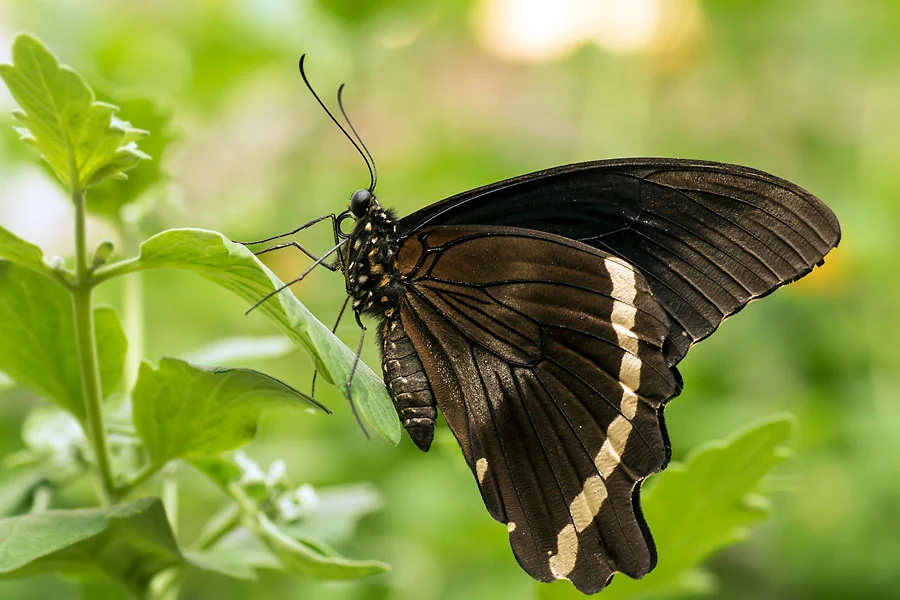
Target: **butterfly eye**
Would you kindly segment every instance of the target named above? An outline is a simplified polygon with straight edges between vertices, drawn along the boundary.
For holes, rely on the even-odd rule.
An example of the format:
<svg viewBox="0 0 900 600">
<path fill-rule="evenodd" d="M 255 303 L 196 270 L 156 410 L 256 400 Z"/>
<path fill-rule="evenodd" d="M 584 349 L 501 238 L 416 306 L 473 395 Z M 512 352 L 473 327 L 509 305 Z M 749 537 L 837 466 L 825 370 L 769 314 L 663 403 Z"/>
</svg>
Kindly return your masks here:
<svg viewBox="0 0 900 600">
<path fill-rule="evenodd" d="M 350 203 L 350 209 L 354 216 L 358 218 L 364 216 L 369 206 L 371 200 L 373 196 L 369 190 L 364 189 L 360 189 L 351 196 Z"/>
</svg>

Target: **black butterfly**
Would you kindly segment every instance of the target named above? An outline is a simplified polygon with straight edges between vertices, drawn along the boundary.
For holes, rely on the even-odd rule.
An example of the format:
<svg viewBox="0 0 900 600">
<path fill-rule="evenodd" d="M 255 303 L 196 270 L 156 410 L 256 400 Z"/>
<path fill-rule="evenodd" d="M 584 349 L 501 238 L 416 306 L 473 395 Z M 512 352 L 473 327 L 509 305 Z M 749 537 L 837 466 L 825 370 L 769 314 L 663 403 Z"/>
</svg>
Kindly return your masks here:
<svg viewBox="0 0 900 600">
<path fill-rule="evenodd" d="M 677 366 L 692 345 L 710 335 L 721 322 L 751 301 L 809 273 L 840 240 L 839 224 L 833 212 L 814 196 L 792 183 L 747 167 L 693 160 L 642 158 L 579 163 L 529 174 L 459 194 L 398 220 L 376 200 L 374 162 L 357 147 L 370 164 L 371 186 L 352 195 L 349 210 L 333 218 L 338 259 L 327 267 L 343 271 L 357 322 L 363 313 L 379 320 L 384 378 L 402 423 L 419 449 L 430 448 L 438 407 L 458 441 L 492 517 L 507 525 L 512 549 L 523 569 L 538 581 L 569 579 L 584 594 L 602 591 L 616 571 L 638 578 L 653 570 L 657 560 L 653 539 L 641 513 L 639 494 L 642 480 L 667 466 L 671 452 L 663 416 L 664 405 L 683 389 Z M 356 222 L 350 235 L 341 233 L 340 222 L 351 218 Z"/>
</svg>

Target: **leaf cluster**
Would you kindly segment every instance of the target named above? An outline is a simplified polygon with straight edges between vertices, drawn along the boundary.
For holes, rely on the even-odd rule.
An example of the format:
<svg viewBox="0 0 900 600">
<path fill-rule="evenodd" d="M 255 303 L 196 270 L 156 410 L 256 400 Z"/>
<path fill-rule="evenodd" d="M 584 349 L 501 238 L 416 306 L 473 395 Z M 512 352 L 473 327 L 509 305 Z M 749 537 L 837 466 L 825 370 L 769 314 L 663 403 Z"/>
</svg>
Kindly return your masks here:
<svg viewBox="0 0 900 600">
<path fill-rule="evenodd" d="M 46 260 L 42 249 L 0 228 L 0 387 L 22 386 L 48 402 L 28 414 L 22 433 L 25 449 L 4 459 L 0 480 L 0 578 L 56 573 L 86 584 L 110 581 L 137 598 L 173 598 L 190 572 L 202 571 L 252 581 L 265 569 L 325 580 L 355 579 L 386 572 L 385 562 L 349 559 L 333 549 L 349 540 L 359 519 L 380 507 L 378 493 L 363 484 L 321 489 L 291 481 L 281 459 L 264 468 L 238 450 L 254 438 L 261 413 L 274 406 L 292 406 L 324 415 L 328 409 L 302 392 L 260 371 L 223 365 L 285 352 L 285 338 L 306 351 L 324 378 L 343 393 L 355 356 L 288 291 L 276 295 L 258 309 L 284 336 L 259 340 L 219 340 L 187 360 L 167 356 L 127 374 L 128 340 L 115 308 L 92 306 L 90 291 L 106 282 L 148 270 L 177 269 L 208 280 L 252 304 L 283 283 L 246 248 L 213 231 L 173 228 L 146 239 L 131 257 L 120 257 L 111 242 L 102 243 L 89 261 L 82 236 L 77 235 L 74 265 Z M 21 109 L 15 113 L 20 137 L 35 148 L 76 205 L 76 234 L 87 211 L 108 220 L 125 238 L 132 233 L 124 214 L 144 201 L 168 179 L 160 159 L 176 136 L 169 112 L 145 98 L 100 102 L 84 80 L 32 36 L 20 35 L 13 44 L 13 65 L 0 65 L 0 74 Z M 644 496 L 644 513 L 653 530 L 660 559 L 658 568 L 640 582 L 619 577 L 603 598 L 679 596 L 711 590 L 715 582 L 699 565 L 715 552 L 746 537 L 747 529 L 766 515 L 766 500 L 758 493 L 763 476 L 785 458 L 791 420 L 779 417 L 750 427 L 724 442 L 707 446 L 652 479 Z M 174 507 L 155 497 L 136 498 L 159 475 L 171 484 L 170 472 L 181 464 L 213 482 L 222 495 L 222 509 L 209 519 L 198 538 L 186 543 L 173 523 Z M 362 363 L 352 382 L 352 395 L 364 423 L 390 443 L 399 443 L 401 429 L 380 378 Z M 74 508 L 59 499 L 70 485 L 92 479 L 101 492 L 94 507 Z M 541 600 L 581 597 L 564 582 L 537 588 Z M 116 117 L 120 110 L 144 130 Z"/>
<path fill-rule="evenodd" d="M 122 215 L 168 177 L 158 160 L 175 137 L 168 113 L 146 99 L 129 99 L 120 104 L 155 135 L 118 118 L 119 106 L 98 100 L 78 73 L 64 65 L 36 38 L 23 34 L 13 42 L 13 65 L 0 65 L 0 75 L 21 108 L 14 113 L 20 138 L 34 147 L 70 196 L 76 208 L 74 265 L 46 260 L 41 249 L 0 227 L 0 362 L 4 384 L 25 387 L 49 403 L 28 415 L 23 432 L 26 449 L 5 459 L 0 488 L 0 577 L 22 577 L 51 571 L 84 582 L 112 581 L 137 598 L 172 596 L 185 574 L 197 569 L 245 579 L 255 578 L 258 567 L 325 579 L 357 578 L 386 571 L 384 562 L 343 558 L 324 539 L 303 530 L 324 530 L 315 489 L 286 481 L 283 463 L 260 480 L 261 467 L 234 451 L 254 438 L 261 412 L 276 405 L 330 413 L 324 405 L 280 380 L 252 369 L 205 365 L 174 358 L 140 364 L 133 386 L 125 388 L 128 340 L 115 308 L 92 306 L 92 289 L 113 279 L 152 269 L 179 269 L 206 278 L 252 303 L 283 285 L 250 251 L 215 232 L 189 229 L 168 230 L 143 242 L 138 256 L 121 258 L 110 241 L 102 243 L 89 261 L 84 233 L 86 211 L 107 219 L 124 237 L 131 234 Z M 212 519 L 201 537 L 189 546 L 179 539 L 160 498 L 128 500 L 156 476 L 188 461 L 222 488 L 224 511 Z M 287 291 L 266 302 L 260 311 L 311 356 L 324 378 L 343 390 L 356 356 Z M 381 379 L 362 364 L 353 379 L 352 394 L 366 423 L 388 441 L 398 443 L 400 428 Z M 101 490 L 96 508 L 57 507 L 57 494 L 83 478 L 95 478 Z M 363 498 L 356 508 L 339 517 L 351 530 L 354 519 L 378 505 L 370 490 L 348 490 L 343 496 Z M 256 561 L 248 560 L 247 544 L 224 544 L 232 536 L 245 536 L 257 544 Z"/>
</svg>

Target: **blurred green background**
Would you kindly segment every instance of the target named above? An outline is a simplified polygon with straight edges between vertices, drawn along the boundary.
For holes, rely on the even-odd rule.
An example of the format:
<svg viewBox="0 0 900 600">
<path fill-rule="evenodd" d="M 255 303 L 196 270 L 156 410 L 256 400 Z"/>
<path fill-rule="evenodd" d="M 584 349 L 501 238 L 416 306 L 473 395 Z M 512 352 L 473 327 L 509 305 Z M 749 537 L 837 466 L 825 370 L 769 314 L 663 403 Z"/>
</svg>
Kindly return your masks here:
<svg viewBox="0 0 900 600">
<path fill-rule="evenodd" d="M 179 225 L 216 229 L 235 239 L 263 238 L 344 206 L 351 191 L 368 184 L 363 162 L 305 92 L 295 62 L 305 51 L 309 76 L 329 103 L 343 80 L 347 108 L 380 166 L 379 200 L 403 214 L 456 192 L 524 172 L 580 160 L 637 155 L 690 157 L 752 165 L 801 184 L 830 204 L 841 221 L 845 239 L 821 270 L 740 314 L 690 353 L 682 366 L 686 389 L 667 412 L 675 460 L 705 441 L 720 439 L 750 420 L 787 409 L 799 418 L 794 457 L 767 482 L 776 502 L 772 517 L 744 542 L 714 557 L 708 566 L 718 576 L 718 598 L 897 598 L 900 587 L 900 344 L 900 175 L 900 3 L 895 1 L 803 0 L 628 0 L 391 0 L 225 0 L 118 2 L 110 0 L 0 0 L 0 60 L 8 63 L 11 40 L 20 29 L 35 33 L 96 88 L 119 97 L 148 96 L 171 108 L 180 139 L 162 159 L 174 180 L 152 194 L 144 234 Z M 284 457 L 292 479 L 318 487 L 371 481 L 383 501 L 343 549 L 350 555 L 392 562 L 393 572 L 363 582 L 322 584 L 271 574 L 254 584 L 196 575 L 185 585 L 184 598 L 466 599 L 533 598 L 533 584 L 512 558 L 504 528 L 489 518 L 454 440 L 442 424 L 433 451 L 423 456 L 406 440 L 397 448 L 364 439 L 336 391 L 322 384 L 319 397 L 336 411 L 333 417 L 287 412 L 269 412 L 247 453 L 264 464 Z M 263 316 L 243 317 L 244 304 L 219 288 L 185 274 L 153 271 L 145 276 L 146 357 L 184 356 L 224 336 L 275 334 Z M 0 116 L 0 224 L 58 256 L 71 253 L 71 207 Z M 188 539 L 224 500 L 211 484 L 187 469 L 182 475 L 180 529 Z M 321 319 L 331 323 L 343 298 L 342 276 L 322 270 L 294 291 Z M 0 392 L 0 454 L 17 450 L 22 418 L 38 401 L 23 390 Z M 79 598 L 80 590 L 56 578 L 0 583 L 0 598 Z M 312 365 L 300 351 L 282 358 L 248 364 L 308 390 Z M 286 280 L 309 261 L 287 250 L 266 260 Z M 329 248 L 327 224 L 301 238 L 312 248 Z M 121 293 L 115 284 L 100 289 L 100 301 L 116 305 Z M 95 243 L 116 233 L 94 220 L 90 234 Z M 350 319 L 338 333 L 353 347 L 358 335 Z M 0 115 L 14 107 L 5 87 L 0 90 Z M 377 350 L 370 342 L 363 357 L 377 366 Z"/>
</svg>

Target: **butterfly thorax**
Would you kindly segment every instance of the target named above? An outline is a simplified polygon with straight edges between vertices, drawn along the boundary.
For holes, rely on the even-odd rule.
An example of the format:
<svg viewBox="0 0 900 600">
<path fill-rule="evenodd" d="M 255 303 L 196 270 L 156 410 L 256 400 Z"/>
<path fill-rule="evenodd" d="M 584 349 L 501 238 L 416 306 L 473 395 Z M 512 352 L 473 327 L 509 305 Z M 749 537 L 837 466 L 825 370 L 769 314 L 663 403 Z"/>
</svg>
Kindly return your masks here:
<svg viewBox="0 0 900 600">
<path fill-rule="evenodd" d="M 390 318 L 395 314 L 403 289 L 400 274 L 396 266 L 396 260 L 399 244 L 396 225 L 393 216 L 385 210 L 373 199 L 365 215 L 358 219 L 350 236 L 347 260 L 348 290 L 353 299 L 353 310 L 381 318 Z"/>
</svg>

